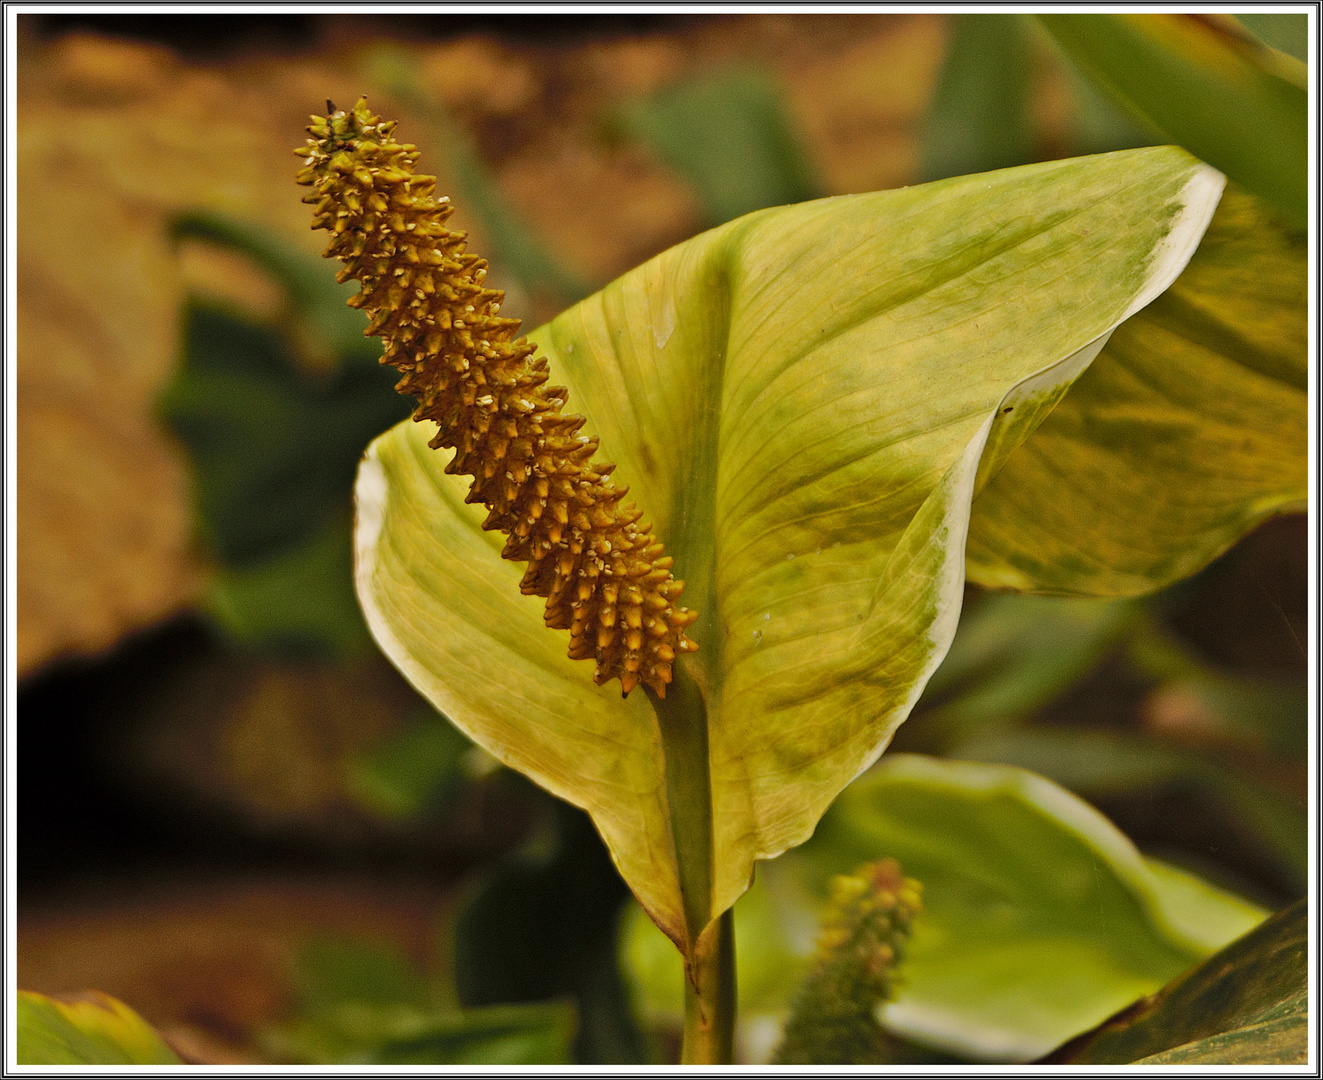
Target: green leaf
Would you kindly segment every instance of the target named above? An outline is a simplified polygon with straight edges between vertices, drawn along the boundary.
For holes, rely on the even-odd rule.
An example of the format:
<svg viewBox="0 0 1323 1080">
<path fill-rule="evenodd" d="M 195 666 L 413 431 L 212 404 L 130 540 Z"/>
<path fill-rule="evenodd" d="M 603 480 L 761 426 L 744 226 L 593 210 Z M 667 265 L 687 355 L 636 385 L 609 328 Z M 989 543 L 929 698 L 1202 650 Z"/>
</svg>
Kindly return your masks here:
<svg viewBox="0 0 1323 1080">
<path fill-rule="evenodd" d="M 1013 453 L 975 502 L 966 551 L 969 579 L 987 587 L 1080 595 L 1123 596 L 1151 592 L 1197 571 L 1271 515 L 1304 508 L 1307 496 L 1306 249 L 1245 193 L 1228 189 L 1191 264 L 1168 291 L 1117 329 L 1099 357 L 1037 431 Z"/>
<path fill-rule="evenodd" d="M 1026 76 L 1030 45 L 1026 16 L 1010 14 L 954 14 L 950 42 L 924 132 L 923 180 L 931 180 L 1029 163 L 1035 159 L 1029 107 L 1030 85 Z"/>
<path fill-rule="evenodd" d="M 1282 53 L 1266 48 L 1229 18 L 1174 14 L 1046 14 L 1037 16 L 1069 56 L 1136 115 L 1271 204 L 1298 226 L 1305 226 L 1308 167 L 1305 66 Z"/>
<path fill-rule="evenodd" d="M 91 991 L 63 1001 L 20 989 L 16 999 L 16 1061 L 23 1065 L 126 1065 L 179 1064 L 180 1060 L 144 1020 L 120 1001 L 102 993 Z"/>
<path fill-rule="evenodd" d="M 1307 14 L 1256 13 L 1240 12 L 1234 17 L 1247 29 L 1266 45 L 1279 50 L 1304 63 L 1308 61 L 1309 26 Z"/>
<path fill-rule="evenodd" d="M 983 735 L 960 742 L 951 749 L 953 756 L 976 761 L 1005 763 L 1038 772 L 1085 797 L 1104 798 L 1175 787 L 1198 799 L 1207 812 L 1224 821 L 1230 834 L 1248 834 L 1255 848 L 1277 862 L 1289 884 L 1303 891 L 1308 881 L 1308 825 L 1304 807 L 1210 752 L 1159 743 L 1152 739 L 1117 731 L 1032 729 L 1023 731 Z M 1306 713 L 1302 701 L 1298 717 L 1303 725 Z"/>
<path fill-rule="evenodd" d="M 760 952 L 764 964 L 781 965 L 781 978 L 767 998 L 741 998 L 750 1011 L 780 1016 L 811 945 L 811 927 L 822 907 L 831 876 L 870 858 L 893 857 L 923 885 L 923 910 L 915 921 L 895 1000 L 882 1014 L 888 1030 L 915 1042 L 972 1060 L 1029 1061 L 1165 982 L 1256 924 L 1265 913 L 1176 869 L 1146 859 L 1096 810 L 1049 781 L 1020 769 L 892 754 L 845 791 L 804 847 L 759 870 L 759 881 L 736 905 L 737 957 Z M 658 968 L 660 934 L 636 920 L 630 929 L 627 952 L 646 1011 L 655 1016 L 680 1009 L 678 974 Z M 794 898 L 811 897 L 807 919 Z M 767 919 L 762 912 L 781 908 L 780 920 Z"/>
<path fill-rule="evenodd" d="M 948 739 L 959 734 L 1014 725 L 1051 702 L 1098 665 L 1134 621 L 1137 611 L 1133 601 L 1105 601 L 1006 595 L 986 596 L 962 617 L 949 652 L 929 682 L 919 703 L 931 711 L 925 716 L 925 728 L 940 731 Z"/>
<path fill-rule="evenodd" d="M 814 198 L 820 193 L 806 157 L 782 103 L 781 96 L 767 74 L 757 69 L 737 67 L 677 85 L 652 99 L 625 110 L 620 118 L 625 128 L 692 184 L 711 224 L 719 224 L 755 210 Z"/>
<path fill-rule="evenodd" d="M 296 1020 L 263 1033 L 264 1049 L 276 1060 L 315 1064 L 569 1064 L 576 1025 L 574 1004 L 560 1001 L 537 1005 L 458 1010 L 444 1006 L 437 991 L 409 957 L 392 944 L 326 938 L 309 942 L 299 954 L 296 977 L 300 997 Z"/>
<path fill-rule="evenodd" d="M 317 535 L 258 563 L 235 568 L 220 567 L 210 585 L 207 605 L 210 612 L 234 639 L 248 645 L 266 648 L 322 651 L 343 655 L 368 650 L 372 641 L 359 610 L 352 586 L 352 539 L 349 521 L 333 517 Z"/>
<path fill-rule="evenodd" d="M 1308 1052 L 1309 1018 L 1307 957 L 1308 948 L 1308 901 L 1302 899 L 1227 946 L 1198 967 L 1089 1032 L 1072 1040 L 1047 1059 L 1053 1063 L 1096 1064 L 1306 1064 Z"/>
<path fill-rule="evenodd" d="M 886 1013 L 887 1026 L 908 1038 L 979 1057 L 1027 1061 L 1164 982 L 1259 921 L 1264 913 L 1169 867 L 1157 872 L 1107 820 L 1080 800 L 1037 775 L 1013 768 L 897 755 L 844 793 L 815 836 L 813 855 L 843 865 L 866 857 L 891 856 L 924 885 L 925 916 L 916 923 L 905 972 L 906 984 Z"/>
<path fill-rule="evenodd" d="M 466 777 L 465 761 L 473 744 L 450 723 L 428 709 L 423 715 L 351 762 L 349 782 L 357 798 L 370 809 L 390 817 L 400 818 L 447 806 L 457 794 Z"/>
<path fill-rule="evenodd" d="M 286 289 L 297 319 L 296 332 L 306 335 L 318 353 L 333 360 L 377 364 L 382 352 L 380 341 L 363 336 L 367 323 L 363 314 L 346 306 L 346 301 L 354 292 L 354 285 L 337 283 L 327 272 L 324 260 L 301 251 L 273 236 L 268 229 L 212 213 L 197 211 L 176 216 L 169 225 L 173 240 L 200 239 L 246 256 Z"/>
<path fill-rule="evenodd" d="M 616 938 L 619 913 L 629 894 L 587 816 L 558 800 L 549 800 L 556 825 L 556 849 L 537 857 L 521 856 L 495 868 L 472 892 L 454 921 L 455 982 L 460 1003 L 468 1007 L 574 997 L 581 1026 L 576 1043 L 576 1060 L 584 1064 L 635 1064 L 647 1058 L 643 1040 L 633 1021 L 617 960 Z"/>
<path fill-rule="evenodd" d="M 175 378 L 162 394 L 158 407 L 167 425 L 186 447 L 194 467 L 197 514 L 203 537 L 222 561 L 236 567 L 270 557 L 284 548 L 311 541 L 334 513 L 343 513 L 363 445 L 409 412 L 407 401 L 393 392 L 393 373 L 376 365 L 347 365 L 322 380 L 300 372 L 280 334 L 218 308 L 191 301 L 184 312 L 184 357 Z"/>
<path fill-rule="evenodd" d="M 425 981 L 413 962 L 396 946 L 381 942 L 328 938 L 312 940 L 301 949 L 297 966 L 297 980 L 303 1013 L 315 1015 L 336 1009 L 347 1001 L 373 1006 L 401 1005 L 426 1008 L 431 996 Z"/>
<path fill-rule="evenodd" d="M 1171 147 L 1042 165 L 758 212 L 678 246 L 625 276 L 532 335 L 650 520 L 689 583 L 684 601 L 702 615 L 690 633 L 699 644 L 666 701 L 664 729 L 645 697 L 594 687 L 585 666 L 566 659 L 566 637 L 545 630 L 540 600 L 519 594 L 520 566 L 499 559 L 501 538 L 482 531 L 483 512 L 464 502 L 468 481 L 445 473 L 448 456 L 427 448 L 432 425 L 402 424 L 371 445 L 358 480 L 357 583 L 376 640 L 425 697 L 491 754 L 592 816 L 625 880 L 671 938 L 692 956 L 700 932 L 746 889 L 754 862 L 802 842 L 833 798 L 880 753 L 951 642 L 963 588 L 963 542 L 972 494 L 1065 392 L 1117 324 L 1162 291 L 1182 268 L 1213 211 L 1222 178 Z M 686 868 L 711 868 L 712 882 L 681 895 L 677 845 L 694 845 Z M 681 762 L 674 724 L 694 725 Z"/>
<path fill-rule="evenodd" d="M 283 1029 L 268 1033 L 265 1048 L 274 1058 L 308 1064 L 517 1065 L 570 1064 L 576 1023 L 573 1004 L 562 1002 L 446 1012 L 393 1004 L 381 1005 L 348 1001 Z"/>
</svg>

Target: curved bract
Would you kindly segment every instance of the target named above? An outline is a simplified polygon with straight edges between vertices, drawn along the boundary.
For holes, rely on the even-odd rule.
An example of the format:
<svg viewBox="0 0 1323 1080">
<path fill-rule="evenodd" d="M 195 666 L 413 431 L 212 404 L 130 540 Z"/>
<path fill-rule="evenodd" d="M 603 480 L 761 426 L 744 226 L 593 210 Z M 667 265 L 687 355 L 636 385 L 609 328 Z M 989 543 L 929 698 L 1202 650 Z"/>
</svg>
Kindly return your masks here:
<svg viewBox="0 0 1323 1080">
<path fill-rule="evenodd" d="M 446 474 L 447 455 L 428 449 L 431 424 L 402 424 L 373 443 L 358 479 L 357 586 L 370 625 L 386 653 L 432 702 L 489 752 L 592 815 L 624 877 L 658 925 L 691 957 L 700 932 L 746 888 L 754 863 L 805 840 L 832 799 L 880 753 L 947 649 L 958 618 L 971 499 L 1094 358 L 1110 331 L 1170 285 L 1197 246 L 1222 190 L 1221 175 L 1169 146 L 1038 165 L 876 194 L 841 197 L 754 213 L 664 252 L 530 335 L 649 518 L 686 581 L 698 652 L 677 659 L 677 674 L 706 712 L 701 756 L 676 761 L 672 734 L 645 699 L 599 689 L 542 624 L 539 601 L 519 595 L 520 568 L 499 559 L 500 541 L 481 531 L 483 514 L 464 504 L 465 482 Z M 703 895 L 682 895 L 676 840 L 711 870 Z M 707 785 L 676 785 L 678 769 L 706 771 Z M 674 793 L 710 789 L 710 807 Z"/>
<path fill-rule="evenodd" d="M 1098 597 L 1151 593 L 1197 571 L 1272 514 L 1305 509 L 1307 497 L 1307 245 L 1266 212 L 1261 201 L 1229 186 L 1193 259 L 1171 289 L 1116 330 L 1098 359 L 975 501 L 967 550 L 967 572 L 981 586 Z"/>
</svg>

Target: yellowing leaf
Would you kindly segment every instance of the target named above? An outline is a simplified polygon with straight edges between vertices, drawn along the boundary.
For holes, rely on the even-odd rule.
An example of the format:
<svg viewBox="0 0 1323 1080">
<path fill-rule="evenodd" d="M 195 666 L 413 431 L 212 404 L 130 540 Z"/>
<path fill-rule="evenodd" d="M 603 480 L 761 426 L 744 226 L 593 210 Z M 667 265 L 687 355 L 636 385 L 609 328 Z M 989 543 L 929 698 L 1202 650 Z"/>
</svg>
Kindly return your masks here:
<svg viewBox="0 0 1323 1080">
<path fill-rule="evenodd" d="M 89 992 L 65 1001 L 26 991 L 19 991 L 16 1005 L 17 1061 L 22 1064 L 55 1065 L 106 1065 L 178 1064 L 179 1059 L 144 1020 L 121 1001 L 99 992 Z"/>
<path fill-rule="evenodd" d="M 746 889 L 754 862 L 804 841 L 832 799 L 879 754 L 946 650 L 957 620 L 964 579 L 964 540 L 976 478 L 990 474 L 1059 399 L 1119 323 L 1169 286 L 1190 256 L 1214 209 L 1223 178 L 1169 146 L 1045 164 L 891 191 L 756 212 L 670 250 L 603 289 L 532 335 L 643 509 L 689 583 L 684 602 L 702 614 L 690 633 L 698 645 L 657 713 L 643 697 L 592 686 L 590 670 L 565 658 L 566 638 L 543 627 L 540 600 L 519 595 L 520 566 L 499 560 L 500 538 L 481 530 L 482 513 L 463 503 L 468 481 L 444 473 L 449 456 L 428 449 L 432 426 L 405 423 L 373 443 L 358 478 L 357 587 L 370 626 L 384 650 L 421 692 L 487 751 L 592 815 L 624 877 L 659 926 L 692 958 L 703 930 Z"/>
<path fill-rule="evenodd" d="M 1190 264 L 1168 291 L 1117 329 L 1098 358 L 1046 421 L 1008 460 L 974 504 L 967 553 L 968 576 L 984 586 L 1030 591 L 1111 596 L 1145 594 L 1194 573 L 1268 516 L 1305 507 L 1307 494 L 1307 245 L 1283 229 L 1252 196 L 1229 188 Z"/>
</svg>

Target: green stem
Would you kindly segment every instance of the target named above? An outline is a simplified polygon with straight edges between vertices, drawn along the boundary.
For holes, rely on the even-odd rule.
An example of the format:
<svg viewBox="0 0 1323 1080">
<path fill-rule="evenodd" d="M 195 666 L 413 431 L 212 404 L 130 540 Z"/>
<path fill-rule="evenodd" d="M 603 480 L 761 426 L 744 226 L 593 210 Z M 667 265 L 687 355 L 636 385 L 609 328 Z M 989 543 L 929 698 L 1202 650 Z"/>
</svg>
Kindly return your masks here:
<svg viewBox="0 0 1323 1080">
<path fill-rule="evenodd" d="M 706 705 L 702 691 L 684 663 L 677 663 L 665 700 L 645 688 L 658 717 L 666 763 L 667 791 L 687 933 L 686 964 L 686 1018 L 681 1063 L 702 1064 L 733 1064 L 733 1036 L 735 1013 L 734 933 L 731 911 L 712 921 L 713 827 Z"/>
<path fill-rule="evenodd" d="M 736 984 L 733 909 L 727 909 L 712 925 L 702 943 L 711 945 L 693 964 L 685 984 L 685 1019 L 680 1063 L 689 1065 L 708 1064 L 734 1064 L 734 1033 L 736 1010 Z"/>
</svg>

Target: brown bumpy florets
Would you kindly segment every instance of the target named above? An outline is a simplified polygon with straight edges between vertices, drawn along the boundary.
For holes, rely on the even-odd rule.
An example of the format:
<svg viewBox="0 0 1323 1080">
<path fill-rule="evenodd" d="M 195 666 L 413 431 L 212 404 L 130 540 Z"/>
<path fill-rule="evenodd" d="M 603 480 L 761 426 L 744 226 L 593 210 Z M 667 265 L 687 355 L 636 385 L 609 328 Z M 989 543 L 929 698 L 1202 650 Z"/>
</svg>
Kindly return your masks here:
<svg viewBox="0 0 1323 1080">
<path fill-rule="evenodd" d="M 303 200 L 315 205 L 314 226 L 334 234 L 326 253 L 345 262 L 337 280 L 358 279 L 362 289 L 348 302 L 371 315 L 367 333 L 384 338 L 384 361 L 404 373 L 396 389 L 417 399 L 414 420 L 432 419 L 440 428 L 429 445 L 457 450 L 446 472 L 474 477 L 467 501 L 484 503 L 490 511 L 482 527 L 507 533 L 503 557 L 529 563 L 520 590 L 546 598 L 545 624 L 570 631 L 569 657 L 596 660 L 598 685 L 619 677 L 625 694 L 641 681 L 663 697 L 676 653 L 697 648 L 684 634 L 697 614 L 674 604 L 684 587 L 670 575 L 671 559 L 609 477 L 614 465 L 591 461 L 598 443 L 578 433 L 585 418 L 561 413 L 568 391 L 547 385 L 548 363 L 525 338 L 515 339 L 520 321 L 498 315 L 504 293 L 484 287 L 485 261 L 465 251 L 466 233 L 448 230 L 449 199 L 434 197 L 435 177 L 414 174 L 417 148 L 392 140 L 394 122 L 384 122 L 360 100 L 352 111 L 313 117 L 298 182 L 315 190 Z"/>
</svg>

